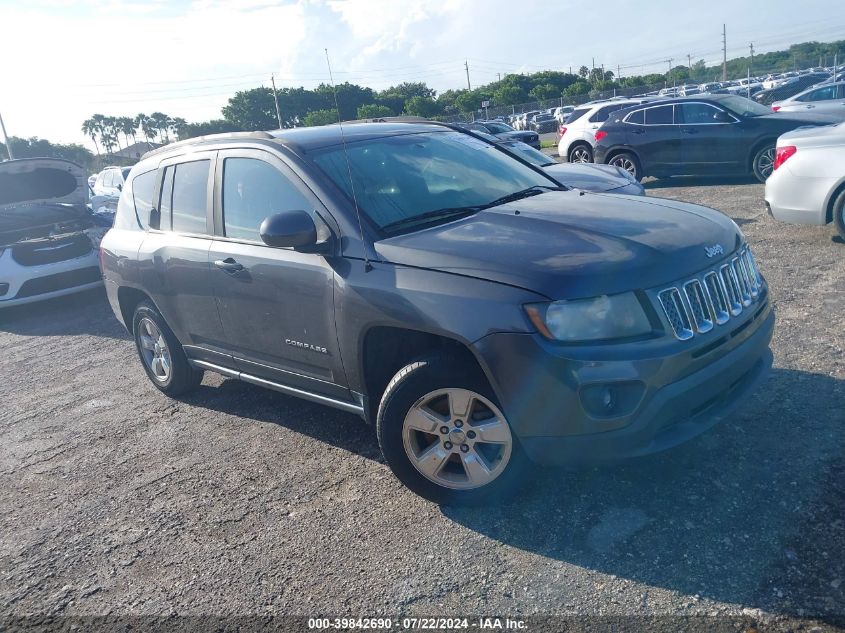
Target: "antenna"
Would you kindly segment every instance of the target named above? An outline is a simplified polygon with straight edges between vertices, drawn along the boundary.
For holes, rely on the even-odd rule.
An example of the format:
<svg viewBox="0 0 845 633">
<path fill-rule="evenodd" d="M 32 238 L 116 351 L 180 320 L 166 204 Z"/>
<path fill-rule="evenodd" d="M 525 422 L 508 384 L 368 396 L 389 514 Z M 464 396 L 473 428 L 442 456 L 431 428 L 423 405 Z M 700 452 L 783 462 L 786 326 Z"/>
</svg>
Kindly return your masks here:
<svg viewBox="0 0 845 633">
<path fill-rule="evenodd" d="M 338 123 L 340 127 L 341 139 L 349 177 L 352 196 L 360 233 L 365 267 L 364 268 L 365 272 L 370 272 L 373 268 L 368 256 L 367 249 L 367 245 L 364 236 L 363 227 L 354 184 L 351 168 L 351 164 L 349 159 L 341 115 L 338 100 L 336 88 L 334 82 L 327 48 L 324 48 L 325 53 L 338 119 Z"/>
</svg>

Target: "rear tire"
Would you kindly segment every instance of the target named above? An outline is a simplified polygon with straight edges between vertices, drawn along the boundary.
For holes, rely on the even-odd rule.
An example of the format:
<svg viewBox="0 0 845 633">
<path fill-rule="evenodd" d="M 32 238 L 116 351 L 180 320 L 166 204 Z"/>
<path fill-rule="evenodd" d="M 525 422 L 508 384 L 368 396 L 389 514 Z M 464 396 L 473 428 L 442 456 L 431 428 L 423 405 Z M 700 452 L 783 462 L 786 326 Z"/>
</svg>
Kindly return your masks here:
<svg viewBox="0 0 845 633">
<path fill-rule="evenodd" d="M 149 378 L 155 387 L 167 395 L 173 397 L 186 393 L 194 389 L 201 383 L 204 372 L 191 366 L 181 345 L 155 306 L 150 301 L 144 300 L 134 310 L 132 329 L 138 355 Z"/>
<path fill-rule="evenodd" d="M 752 167 L 753 173 L 759 182 L 764 183 L 773 171 L 775 155 L 775 145 L 773 141 L 763 146 L 756 152 L 752 161 Z"/>
<path fill-rule="evenodd" d="M 517 491 L 526 467 L 526 460 L 504 416 L 486 379 L 477 368 L 468 366 L 457 359 L 443 355 L 432 355 L 418 360 L 402 368 L 388 384 L 380 403 L 377 419 L 377 436 L 386 461 L 395 475 L 413 492 L 438 504 L 471 505 L 503 502 Z"/>
<path fill-rule="evenodd" d="M 641 166 L 638 159 L 633 153 L 627 152 L 622 152 L 615 155 L 608 161 L 609 165 L 620 167 L 626 171 L 638 182 L 640 182 L 643 176 Z"/>
<path fill-rule="evenodd" d="M 591 163 L 594 161 L 592 147 L 583 143 L 579 143 L 570 149 L 568 155 L 568 162 L 573 163 Z"/>
<path fill-rule="evenodd" d="M 833 205 L 832 212 L 834 224 L 838 233 L 842 240 L 845 240 L 845 189 L 835 198 Z"/>
</svg>

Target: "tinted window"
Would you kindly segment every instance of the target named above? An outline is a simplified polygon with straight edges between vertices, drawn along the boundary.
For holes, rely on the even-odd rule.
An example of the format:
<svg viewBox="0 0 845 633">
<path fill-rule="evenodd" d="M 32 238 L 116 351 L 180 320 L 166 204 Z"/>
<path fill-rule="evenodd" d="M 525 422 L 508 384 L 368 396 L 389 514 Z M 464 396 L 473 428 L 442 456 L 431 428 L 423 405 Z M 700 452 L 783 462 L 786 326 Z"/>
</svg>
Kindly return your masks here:
<svg viewBox="0 0 845 633">
<path fill-rule="evenodd" d="M 162 189 L 159 204 L 159 217 L 160 215 L 159 228 L 162 230 L 171 230 L 172 201 L 174 166 L 170 166 L 165 169 L 162 181 Z"/>
<path fill-rule="evenodd" d="M 644 124 L 644 110 L 638 110 L 629 114 L 626 120 L 628 123 L 641 125 Z"/>
<path fill-rule="evenodd" d="M 576 109 L 566 118 L 565 123 L 568 124 L 572 123 L 576 121 L 585 115 L 590 109 L 588 108 L 581 109 Z"/>
<path fill-rule="evenodd" d="M 684 103 L 678 105 L 678 117 L 680 123 L 695 125 L 696 124 L 713 124 L 722 122 L 726 118 L 724 112 L 710 105 L 699 103 Z"/>
<path fill-rule="evenodd" d="M 673 124 L 673 106 L 668 105 L 651 108 L 645 110 L 645 121 L 646 125 L 652 125 Z"/>
<path fill-rule="evenodd" d="M 208 175 L 210 161 L 204 160 L 179 164 L 176 166 L 173 183 L 172 210 L 172 227 L 174 231 L 189 233 L 206 233 L 206 227 Z"/>
<path fill-rule="evenodd" d="M 156 171 L 154 170 L 136 176 L 132 181 L 132 193 L 137 219 L 142 228 L 147 229 L 149 224 L 150 211 L 153 205 L 153 200 L 154 188 L 156 177 Z"/>
<path fill-rule="evenodd" d="M 609 106 L 605 106 L 596 111 L 589 119 L 590 122 L 603 122 L 607 120 L 612 112 L 616 111 L 620 109 L 625 106 L 621 104 L 614 104 Z"/>
<path fill-rule="evenodd" d="M 229 237 L 256 241 L 260 241 L 259 228 L 265 218 L 276 213 L 293 210 L 309 210 L 312 206 L 293 184 L 280 171 L 262 160 L 243 158 L 229 158 L 224 161 L 223 204 L 225 235 Z"/>
<path fill-rule="evenodd" d="M 804 102 L 809 101 L 818 101 L 834 99 L 836 98 L 836 86 L 831 85 L 811 91 L 796 100 Z"/>
</svg>

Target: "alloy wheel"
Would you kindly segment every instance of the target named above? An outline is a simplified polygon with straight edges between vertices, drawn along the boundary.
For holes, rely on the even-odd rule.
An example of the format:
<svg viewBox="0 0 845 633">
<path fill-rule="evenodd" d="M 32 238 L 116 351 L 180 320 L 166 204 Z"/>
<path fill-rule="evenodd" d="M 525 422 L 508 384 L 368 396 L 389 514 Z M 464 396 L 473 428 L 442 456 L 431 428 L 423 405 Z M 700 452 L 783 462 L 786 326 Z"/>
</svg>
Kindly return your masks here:
<svg viewBox="0 0 845 633">
<path fill-rule="evenodd" d="M 169 348 L 159 328 L 153 320 L 144 316 L 139 322 L 139 344 L 142 357 L 156 381 L 166 383 L 170 377 L 172 369 L 172 361 Z"/>
<path fill-rule="evenodd" d="M 771 147 L 764 152 L 760 153 L 757 158 L 757 171 L 766 179 L 772 174 L 775 157 L 775 148 Z"/>
<path fill-rule="evenodd" d="M 403 444 L 407 456 L 417 471 L 434 483 L 450 489 L 465 490 L 482 487 L 496 479 L 507 467 L 513 448 L 513 440 L 508 423 L 499 408 L 485 397 L 471 390 L 455 388 L 433 391 L 420 398 L 408 412 L 403 423 Z"/>
<path fill-rule="evenodd" d="M 636 178 L 637 174 L 637 169 L 634 161 L 626 156 L 620 156 L 611 160 L 609 164 L 615 166 L 620 167 L 626 171 L 632 176 Z"/>
<path fill-rule="evenodd" d="M 590 163 L 592 158 L 588 149 L 582 146 L 577 146 L 571 153 L 571 157 L 570 162 L 575 163 Z"/>
</svg>

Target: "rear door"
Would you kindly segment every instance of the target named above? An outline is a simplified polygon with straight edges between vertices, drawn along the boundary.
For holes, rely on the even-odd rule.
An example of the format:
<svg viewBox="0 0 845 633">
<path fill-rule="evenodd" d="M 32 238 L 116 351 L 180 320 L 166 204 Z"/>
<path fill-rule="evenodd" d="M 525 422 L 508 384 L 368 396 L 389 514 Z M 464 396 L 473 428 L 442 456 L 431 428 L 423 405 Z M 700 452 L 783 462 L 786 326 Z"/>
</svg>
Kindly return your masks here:
<svg viewBox="0 0 845 633">
<path fill-rule="evenodd" d="M 804 111 L 816 113 L 837 113 L 845 117 L 845 94 L 842 93 L 845 88 L 845 84 L 831 85 L 818 88 L 808 93 L 800 99 L 801 103 L 795 111 Z"/>
<path fill-rule="evenodd" d="M 683 171 L 679 164 L 681 159 L 679 126 L 675 125 L 673 105 L 645 107 L 642 111 L 634 111 L 626 118 L 628 142 L 637 153 L 646 174 L 669 174 Z"/>
<path fill-rule="evenodd" d="M 706 102 L 686 102 L 675 105 L 675 115 L 680 133 L 680 143 L 681 161 L 691 173 L 699 174 L 732 172 L 741 166 L 747 153 L 747 142 L 739 129 L 737 119 L 724 110 Z"/>
<path fill-rule="evenodd" d="M 220 151 L 215 190 L 215 237 L 209 255 L 217 304 L 229 348 L 239 369 L 247 373 L 292 387 L 344 400 L 350 400 L 338 347 L 334 310 L 334 270 L 324 255 L 298 252 L 292 248 L 274 248 L 264 245 L 259 236 L 259 227 L 265 218 L 281 211 L 304 210 L 312 214 L 318 226 L 318 234 L 329 230 L 315 211 L 323 208 L 314 195 L 281 159 L 267 151 L 245 150 Z"/>
<path fill-rule="evenodd" d="M 164 161 L 159 167 L 156 189 L 158 193 L 150 219 L 150 227 L 137 255 L 141 266 L 142 286 L 147 289 L 169 326 L 173 329 L 189 356 L 231 366 L 231 358 L 226 355 L 221 323 L 218 314 L 211 282 L 208 254 L 212 242 L 211 221 L 214 159 L 216 152 L 198 152 L 190 155 Z"/>
</svg>

